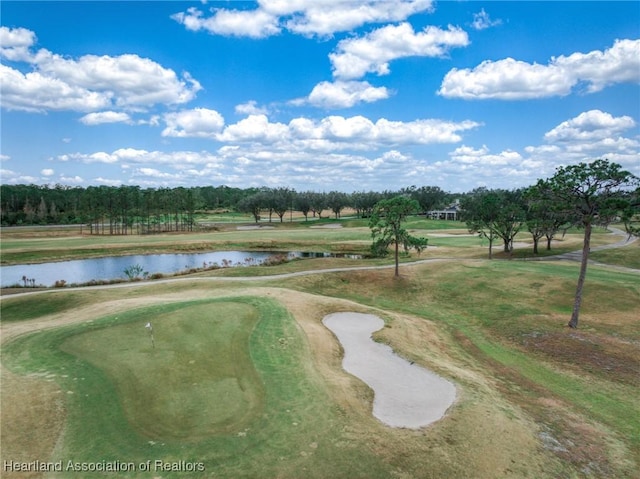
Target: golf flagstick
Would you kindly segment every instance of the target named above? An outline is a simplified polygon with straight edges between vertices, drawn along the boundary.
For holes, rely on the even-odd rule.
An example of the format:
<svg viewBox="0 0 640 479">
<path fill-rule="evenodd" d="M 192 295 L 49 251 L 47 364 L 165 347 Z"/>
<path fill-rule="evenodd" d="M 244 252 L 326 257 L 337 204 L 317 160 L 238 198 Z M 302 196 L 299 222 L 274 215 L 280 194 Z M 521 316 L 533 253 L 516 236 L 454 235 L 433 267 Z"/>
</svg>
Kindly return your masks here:
<svg viewBox="0 0 640 479">
<path fill-rule="evenodd" d="M 152 346 L 153 349 L 155 349 L 154 337 L 153 334 L 153 328 L 150 322 L 148 322 L 145 326 L 145 327 L 148 331 L 150 335 Z"/>
</svg>

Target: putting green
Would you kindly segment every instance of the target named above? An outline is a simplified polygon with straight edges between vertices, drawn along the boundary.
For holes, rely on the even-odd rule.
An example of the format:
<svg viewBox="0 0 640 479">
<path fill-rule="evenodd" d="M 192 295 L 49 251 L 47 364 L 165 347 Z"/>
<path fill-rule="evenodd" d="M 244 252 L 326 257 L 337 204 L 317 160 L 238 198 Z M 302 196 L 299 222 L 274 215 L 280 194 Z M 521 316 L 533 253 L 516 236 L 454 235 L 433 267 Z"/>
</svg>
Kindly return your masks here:
<svg viewBox="0 0 640 479">
<path fill-rule="evenodd" d="M 141 314 L 139 320 L 72 336 L 62 343 L 61 349 L 103 370 L 115 386 L 126 417 L 134 428 L 143 434 L 154 438 L 195 440 L 217 433 L 239 430 L 261 411 L 264 391 L 248 352 L 249 338 L 259 318 L 258 311 L 251 305 L 231 302 L 217 302 L 192 305 L 159 315 Z M 152 324 L 154 342 L 145 326 L 149 320 Z"/>
</svg>

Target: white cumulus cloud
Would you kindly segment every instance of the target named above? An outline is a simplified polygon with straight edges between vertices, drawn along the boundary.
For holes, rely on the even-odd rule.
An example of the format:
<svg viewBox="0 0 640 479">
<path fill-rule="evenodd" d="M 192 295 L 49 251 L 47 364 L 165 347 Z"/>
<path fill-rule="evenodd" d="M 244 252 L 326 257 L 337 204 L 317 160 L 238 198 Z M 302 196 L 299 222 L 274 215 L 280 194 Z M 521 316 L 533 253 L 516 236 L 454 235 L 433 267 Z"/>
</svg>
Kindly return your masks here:
<svg viewBox="0 0 640 479">
<path fill-rule="evenodd" d="M 295 34 L 326 37 L 338 32 L 351 30 L 369 23 L 399 22 L 418 12 L 430 11 L 432 7 L 432 0 L 363 0 L 356 2 L 352 0 L 258 0 L 258 8 L 250 10 L 215 8 L 210 9 L 211 14 L 207 16 L 200 10 L 193 7 L 175 14 L 170 17 L 192 31 L 204 30 L 212 34 L 231 36 L 244 36 L 252 38 L 263 38 L 281 33 L 283 29 Z"/>
<path fill-rule="evenodd" d="M 242 104 L 236 105 L 235 110 L 236 114 L 251 115 L 258 115 L 262 114 L 267 115 L 268 111 L 266 107 L 260 107 L 255 100 L 251 100 Z"/>
<path fill-rule="evenodd" d="M 344 149 L 374 149 L 384 145 L 406 145 L 444 143 L 453 143 L 461 141 L 463 132 L 479 127 L 480 123 L 469 120 L 457 122 L 434 119 L 421 119 L 407 122 L 390 120 L 383 118 L 373 121 L 363 116 L 344 117 L 337 115 L 328 116 L 318 120 L 302 117 L 294 118 L 287 123 L 273 122 L 264 114 L 251 115 L 233 124 L 224 125 L 222 117 L 213 110 L 195 109 L 164 115 L 167 126 L 163 132 L 163 136 L 208 138 L 225 144 L 224 148 L 233 148 L 235 144 L 253 143 L 281 150 L 300 151 L 306 148 L 326 151 Z"/>
<path fill-rule="evenodd" d="M 595 140 L 600 140 L 608 138 L 616 138 L 628 129 L 633 128 L 636 124 L 633 118 L 626 116 L 614 117 L 609 113 L 598 110 L 591 110 L 582 113 L 574 118 L 563 122 L 545 134 L 544 139 L 548 142 L 579 142 Z"/>
<path fill-rule="evenodd" d="M 90 126 L 108 123 L 131 123 L 131 119 L 129 115 L 123 112 L 107 111 L 101 112 L 93 112 L 81 117 L 79 121 L 86 125 L 90 125 Z"/>
<path fill-rule="evenodd" d="M 169 137 L 188 137 L 215 138 L 222 129 L 224 125 L 224 119 L 221 114 L 214 110 L 203 108 L 197 108 L 195 109 L 165 114 L 164 117 L 167 127 L 162 131 L 162 136 Z"/>
<path fill-rule="evenodd" d="M 67 58 L 44 49 L 35 52 L 30 49 L 35 41 L 35 34 L 25 29 L 8 29 L 3 26 L 2 37 L 7 39 L 8 48 L 2 47 L 0 55 L 8 60 L 26 63 L 33 71 L 25 74 L 6 65 L 0 65 L 0 79 L 3 85 L 2 106 L 9 109 L 32 111 L 60 110 L 93 111 L 114 107 L 129 109 L 144 109 L 156 104 L 181 104 L 192 100 L 201 88 L 200 84 L 186 72 L 180 78 L 173 70 L 166 68 L 151 60 L 134 54 L 125 54 L 118 56 L 104 56 L 88 55 L 77 58 Z"/>
<path fill-rule="evenodd" d="M 354 2 L 350 0 L 319 0 L 309 2 L 300 2 L 302 8 L 291 18 L 286 21 L 286 28 L 292 32 L 308 36 L 329 36 L 336 32 L 348 31 L 363 25 L 371 23 L 399 22 L 416 13 L 432 10 L 432 0 L 408 0 L 366 1 Z M 286 3 L 281 0 L 263 2 L 268 4 Z"/>
<path fill-rule="evenodd" d="M 388 98 L 390 94 L 389 90 L 385 87 L 374 87 L 369 82 L 351 81 L 344 81 L 328 82 L 324 81 L 316 85 L 305 101 L 305 102 L 315 106 L 327 109 L 349 108 L 359 103 L 364 102 L 369 103 Z"/>
<path fill-rule="evenodd" d="M 260 114 L 258 115 L 251 115 L 244 119 L 234 124 L 228 125 L 221 134 L 217 137 L 219 141 L 226 142 L 257 142 L 269 144 L 284 140 L 288 137 L 289 130 L 286 124 L 278 123 L 274 123 L 270 122 L 266 115 Z"/>
<path fill-rule="evenodd" d="M 261 9 L 248 11 L 242 10 L 213 9 L 213 16 L 204 17 L 201 11 L 193 7 L 184 12 L 174 14 L 171 18 L 183 25 L 189 30 L 195 31 L 204 30 L 212 34 L 228 36 L 244 36 L 252 38 L 262 38 L 274 35 L 280 33 L 281 29 L 278 25 L 278 18 Z"/>
<path fill-rule="evenodd" d="M 458 27 L 449 26 L 446 30 L 433 26 L 428 26 L 421 31 L 416 33 L 411 24 L 405 22 L 398 25 L 388 25 L 375 30 L 363 37 L 346 39 L 339 42 L 335 53 L 329 55 L 333 68 L 333 73 L 336 78 L 345 79 L 357 79 L 369 73 L 384 75 L 389 73 L 389 62 L 396 59 L 414 56 L 431 57 L 444 56 L 452 47 L 462 47 L 469 44 L 467 33 Z"/>
<path fill-rule="evenodd" d="M 111 96 L 106 92 L 92 91 L 76 85 L 71 85 L 58 78 L 43 75 L 38 72 L 31 72 L 24 74 L 19 71 L 5 65 L 0 65 L 0 81 L 2 85 L 2 94 L 0 98 L 0 103 L 3 108 L 36 112 L 68 110 L 81 111 L 89 111 L 102 109 L 111 105 Z"/>
<path fill-rule="evenodd" d="M 0 56 L 11 61 L 27 61 L 31 56 L 30 49 L 36 40 L 36 36 L 34 32 L 24 28 L 17 28 L 13 29 L 3 26 L 0 29 Z"/>
<path fill-rule="evenodd" d="M 580 83 L 587 84 L 587 93 L 598 91 L 611 84 L 626 82 L 640 83 L 640 40 L 617 40 L 612 47 L 604 51 L 593 51 L 586 54 L 580 53 L 552 58 L 547 65 L 523 62 L 511 58 L 495 61 L 485 61 L 473 69 L 453 69 L 447 73 L 438 94 L 448 98 L 517 100 L 569 95 Z"/>
<path fill-rule="evenodd" d="M 480 12 L 473 14 L 474 19 L 471 25 L 474 29 L 479 30 L 483 30 L 495 26 L 499 25 L 503 22 L 500 20 L 492 20 L 487 12 L 482 8 Z"/>
</svg>

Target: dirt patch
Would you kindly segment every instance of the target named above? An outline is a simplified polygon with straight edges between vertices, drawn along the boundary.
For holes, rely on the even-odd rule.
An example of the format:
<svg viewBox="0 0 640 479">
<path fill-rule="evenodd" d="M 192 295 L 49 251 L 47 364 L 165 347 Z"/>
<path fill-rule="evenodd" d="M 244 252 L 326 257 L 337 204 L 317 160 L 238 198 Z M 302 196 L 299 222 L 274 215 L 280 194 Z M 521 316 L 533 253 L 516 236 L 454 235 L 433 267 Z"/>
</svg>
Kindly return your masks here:
<svg viewBox="0 0 640 479">
<path fill-rule="evenodd" d="M 612 374 L 619 381 L 634 386 L 640 387 L 640 344 L 635 344 L 592 333 L 580 331 L 567 331 L 552 333 L 531 333 L 524 338 L 523 344 L 528 351 L 540 353 L 585 372 L 597 374 L 609 380 Z"/>
<path fill-rule="evenodd" d="M 544 388 L 518 374 L 515 370 L 487 357 L 461 333 L 457 332 L 456 336 L 466 349 L 473 352 L 474 357 L 482 360 L 495 379 L 495 387 L 514 402 L 519 404 L 535 421 L 539 426 L 538 437 L 543 448 L 552 453 L 563 462 L 571 464 L 578 470 L 587 471 L 595 477 L 612 477 L 612 467 L 609 453 L 612 446 L 606 442 L 605 437 L 599 429 L 583 416 L 572 412 L 569 406 Z"/>
</svg>

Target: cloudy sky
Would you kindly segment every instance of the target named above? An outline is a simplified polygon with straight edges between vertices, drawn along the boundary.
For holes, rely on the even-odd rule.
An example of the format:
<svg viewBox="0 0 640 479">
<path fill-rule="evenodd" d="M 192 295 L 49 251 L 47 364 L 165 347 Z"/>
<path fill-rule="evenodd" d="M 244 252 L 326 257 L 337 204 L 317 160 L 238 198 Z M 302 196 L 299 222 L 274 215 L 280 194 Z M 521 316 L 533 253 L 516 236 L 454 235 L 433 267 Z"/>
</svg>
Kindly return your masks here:
<svg viewBox="0 0 640 479">
<path fill-rule="evenodd" d="M 1 180 L 3 184 L 138 185 L 146 187 L 210 185 L 292 187 L 298 190 L 347 191 L 397 189 L 407 186 L 434 185 L 455 193 L 481 186 L 508 188 L 526 186 L 551 175 L 557 166 L 605 157 L 640 175 L 640 10 L 637 2 L 435 2 L 426 0 L 262 0 L 213 2 L 114 2 L 2 1 L 0 35 L 1 121 Z"/>
</svg>

